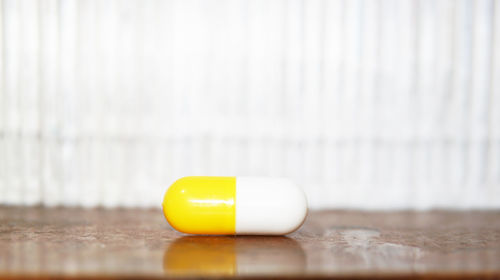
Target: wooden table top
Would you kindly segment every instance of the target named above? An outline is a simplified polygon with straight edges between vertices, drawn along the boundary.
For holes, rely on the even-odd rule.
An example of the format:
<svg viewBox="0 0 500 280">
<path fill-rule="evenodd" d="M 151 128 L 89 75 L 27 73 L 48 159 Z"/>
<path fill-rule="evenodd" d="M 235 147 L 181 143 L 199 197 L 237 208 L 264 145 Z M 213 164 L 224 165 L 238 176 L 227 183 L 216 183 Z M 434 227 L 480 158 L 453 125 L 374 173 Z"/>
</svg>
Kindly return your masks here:
<svg viewBox="0 0 500 280">
<path fill-rule="evenodd" d="M 285 237 L 187 236 L 174 231 L 165 221 L 160 209 L 117 209 L 113 210 L 68 208 L 29 208 L 0 206 L 0 278 L 58 278 L 62 279 L 89 278 L 210 278 L 214 277 L 263 278 L 469 278 L 500 278 L 500 211 L 451 212 L 447 211 L 407 212 L 318 211 L 310 213 L 303 227 L 298 231 Z"/>
</svg>

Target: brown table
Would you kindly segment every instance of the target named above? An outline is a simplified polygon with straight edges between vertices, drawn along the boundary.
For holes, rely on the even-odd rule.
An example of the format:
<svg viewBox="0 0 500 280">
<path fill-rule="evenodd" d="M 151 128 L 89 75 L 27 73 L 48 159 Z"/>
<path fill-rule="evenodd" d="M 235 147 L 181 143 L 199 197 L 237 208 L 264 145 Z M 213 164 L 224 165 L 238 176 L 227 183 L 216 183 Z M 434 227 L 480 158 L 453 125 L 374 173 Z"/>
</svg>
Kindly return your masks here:
<svg viewBox="0 0 500 280">
<path fill-rule="evenodd" d="M 406 212 L 319 211 L 310 213 L 304 226 L 297 232 L 284 237 L 269 237 L 187 236 L 174 231 L 165 221 L 160 209 L 142 210 L 138 209 L 90 210 L 75 208 L 29 208 L 0 206 L 0 278 L 164 278 L 209 278 L 213 277 L 266 278 L 431 278 L 500 278 L 500 212 L 452 212 L 448 211 Z"/>
</svg>

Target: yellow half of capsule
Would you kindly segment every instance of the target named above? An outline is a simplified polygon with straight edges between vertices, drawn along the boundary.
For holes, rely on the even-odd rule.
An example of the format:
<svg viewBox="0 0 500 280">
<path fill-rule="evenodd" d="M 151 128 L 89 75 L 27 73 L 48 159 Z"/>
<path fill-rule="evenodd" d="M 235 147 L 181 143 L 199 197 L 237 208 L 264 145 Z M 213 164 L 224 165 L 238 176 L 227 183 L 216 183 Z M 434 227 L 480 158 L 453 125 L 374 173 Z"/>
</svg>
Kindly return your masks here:
<svg viewBox="0 0 500 280">
<path fill-rule="evenodd" d="M 219 177 L 197 176 L 184 177 L 176 181 L 168 190 L 165 195 L 162 206 L 164 214 L 169 223 L 177 230 L 185 233 L 196 234 L 235 234 L 236 222 L 235 204 L 236 192 L 236 177 Z"/>
</svg>

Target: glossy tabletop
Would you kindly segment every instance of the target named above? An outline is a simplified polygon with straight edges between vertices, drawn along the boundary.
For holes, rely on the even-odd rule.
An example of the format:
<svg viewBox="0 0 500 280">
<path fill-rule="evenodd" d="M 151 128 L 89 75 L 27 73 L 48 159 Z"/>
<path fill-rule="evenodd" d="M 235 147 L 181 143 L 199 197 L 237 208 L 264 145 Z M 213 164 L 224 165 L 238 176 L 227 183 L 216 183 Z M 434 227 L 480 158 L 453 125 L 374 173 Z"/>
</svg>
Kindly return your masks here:
<svg viewBox="0 0 500 280">
<path fill-rule="evenodd" d="M 0 278 L 88 278 L 238 278 L 392 278 L 500 278 L 500 211 L 468 212 L 437 211 L 423 212 L 369 212 L 336 210 L 311 212 L 300 230 L 285 237 L 227 236 L 188 236 L 176 232 L 166 223 L 160 209 L 117 209 L 41 208 L 37 207 L 29 208 L 0 206 Z"/>
</svg>

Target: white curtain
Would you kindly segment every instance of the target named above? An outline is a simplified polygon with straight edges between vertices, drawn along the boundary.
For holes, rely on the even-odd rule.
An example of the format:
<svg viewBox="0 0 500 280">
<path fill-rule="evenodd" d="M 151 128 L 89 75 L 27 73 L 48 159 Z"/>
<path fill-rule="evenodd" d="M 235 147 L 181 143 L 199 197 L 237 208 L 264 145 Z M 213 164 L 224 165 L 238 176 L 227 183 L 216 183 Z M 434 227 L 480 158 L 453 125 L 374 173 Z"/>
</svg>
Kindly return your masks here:
<svg viewBox="0 0 500 280">
<path fill-rule="evenodd" d="M 208 0 L 145 1 L 77 0 L 0 0 L 0 203 L 29 205 L 138 206 L 159 207 L 165 189 L 178 177 L 189 175 L 283 176 L 292 178 L 305 190 L 312 208 L 364 208 L 368 209 L 449 207 L 454 208 L 500 208 L 500 1 L 386 0 L 228 1 Z"/>
</svg>

